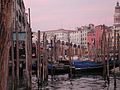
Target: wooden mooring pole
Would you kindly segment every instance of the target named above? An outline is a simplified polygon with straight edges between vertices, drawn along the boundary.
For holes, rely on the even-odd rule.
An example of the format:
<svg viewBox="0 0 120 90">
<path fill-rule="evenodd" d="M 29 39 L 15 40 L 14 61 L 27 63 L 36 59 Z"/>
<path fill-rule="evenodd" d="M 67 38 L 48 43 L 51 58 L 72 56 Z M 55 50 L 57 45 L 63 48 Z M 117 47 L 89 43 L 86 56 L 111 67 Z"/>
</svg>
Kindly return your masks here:
<svg viewBox="0 0 120 90">
<path fill-rule="evenodd" d="M 116 30 L 114 30 L 114 44 L 113 51 L 114 63 L 113 61 L 114 67 L 113 66 L 114 70 L 114 88 L 116 88 L 116 77 L 115 68 L 116 64 L 115 66 L 116 62 Z"/>
<path fill-rule="evenodd" d="M 16 76 L 17 84 L 17 88 L 19 88 L 19 39 L 18 32 L 18 28 L 16 28 Z M 17 27 L 17 26 L 16 25 L 16 27 Z"/>
<path fill-rule="evenodd" d="M 52 64 L 51 69 L 51 79 L 53 82 L 53 42 L 51 38 L 51 54 L 50 52 L 51 56 L 51 66 Z"/>
<path fill-rule="evenodd" d="M 109 59 L 110 55 L 109 56 L 110 52 L 109 54 L 110 51 L 109 48 L 110 50 L 110 40 L 111 36 L 110 38 L 110 33 L 108 34 L 107 45 L 107 77 L 108 85 L 110 83 L 109 76 L 109 63 L 110 57 Z"/>
<path fill-rule="evenodd" d="M 11 33 L 11 47 L 12 55 L 11 53 L 12 65 L 12 82 L 13 80 L 12 85 L 12 90 L 17 90 L 16 77 L 15 72 L 16 74 L 15 67 L 16 69 L 15 64 L 15 58 L 14 57 L 16 56 L 14 56 L 16 52 L 14 52 L 14 42 L 13 35 L 13 31 L 16 31 L 16 13 L 15 14 L 14 12 L 13 23 L 13 29 Z M 14 2 L 13 8 L 15 12 L 16 12 L 16 0 Z"/>
<path fill-rule="evenodd" d="M 43 33 L 43 58 L 42 58 L 42 82 L 44 82 L 44 79 L 45 79 L 45 33 Z M 42 84 L 43 84 L 43 83 Z"/>
<path fill-rule="evenodd" d="M 68 43 L 69 45 L 68 50 L 69 62 L 70 66 L 69 67 L 70 71 L 69 72 L 69 78 L 72 78 L 72 72 L 71 59 L 71 46 L 72 46 L 70 42 L 70 35 L 68 31 Z"/>
<path fill-rule="evenodd" d="M 57 61 L 57 55 L 56 48 L 57 50 L 56 45 L 56 34 L 54 37 L 54 60 Z"/>
<path fill-rule="evenodd" d="M 31 27 L 30 14 L 30 8 L 27 10 L 29 11 L 29 15 L 28 20 L 29 18 L 29 24 L 28 31 L 26 31 L 26 70 L 27 84 L 27 89 L 31 90 L 32 88 L 32 36 Z"/>
<path fill-rule="evenodd" d="M 105 26 L 103 24 L 103 29 L 102 42 L 102 55 L 103 59 L 102 57 L 103 61 L 103 76 L 106 81 L 106 60 L 105 62 L 106 54 L 106 47 L 105 49 L 106 41 L 106 37 Z"/>
<path fill-rule="evenodd" d="M 43 33 L 43 82 L 45 83 L 47 75 L 46 67 L 47 65 L 47 58 L 46 45 L 47 45 L 46 42 L 46 35 L 47 34 Z"/>
<path fill-rule="evenodd" d="M 11 34 L 11 49 L 12 55 L 11 53 L 12 65 L 12 90 L 15 90 L 15 66 L 14 61 L 15 63 L 14 56 L 14 44 L 13 35 L 13 31 Z"/>
<path fill-rule="evenodd" d="M 37 57 L 38 55 L 37 59 L 38 57 L 37 62 L 37 73 L 38 85 L 38 90 L 39 90 L 40 87 L 39 87 L 41 79 L 41 63 L 40 56 L 41 58 L 40 52 L 41 48 L 40 47 L 40 31 L 38 31 L 38 35 L 37 48 Z"/>
<path fill-rule="evenodd" d="M 14 65 L 15 63 L 15 68 L 14 66 L 15 70 L 15 88 L 13 89 L 18 90 L 19 86 L 19 41 L 18 30 L 18 26 L 16 20 L 16 14 L 15 12 L 14 15 L 14 28 L 13 28 L 16 33 L 16 38 L 15 36 L 16 40 L 15 44 L 16 50 L 15 54 L 16 52 L 16 59 Z M 16 0 L 15 0 L 14 5 L 14 9 L 16 13 L 16 3 L 17 3 Z M 13 43 L 12 42 L 12 44 L 13 44 Z"/>
<path fill-rule="evenodd" d="M 29 60 L 30 58 L 29 63 L 29 86 L 30 84 L 29 89 L 30 90 L 32 89 L 32 35 L 31 22 L 31 13 L 30 8 L 28 8 L 29 18 L 29 31 L 30 29 L 29 34 L 29 44 L 30 42 L 29 46 L 30 44 L 29 53 L 30 53 Z"/>
<path fill-rule="evenodd" d="M 118 42 L 117 46 L 118 44 L 118 56 L 119 68 L 119 72 L 120 70 L 120 33 L 118 33 L 117 39 L 118 39 L 117 43 Z"/>
<path fill-rule="evenodd" d="M 45 47 L 46 47 L 45 51 L 46 59 L 45 57 L 46 63 L 46 71 L 45 69 L 46 75 L 46 79 L 48 82 L 48 51 L 47 51 L 48 49 L 47 45 L 48 47 L 47 35 L 46 33 L 45 40 Z"/>
</svg>

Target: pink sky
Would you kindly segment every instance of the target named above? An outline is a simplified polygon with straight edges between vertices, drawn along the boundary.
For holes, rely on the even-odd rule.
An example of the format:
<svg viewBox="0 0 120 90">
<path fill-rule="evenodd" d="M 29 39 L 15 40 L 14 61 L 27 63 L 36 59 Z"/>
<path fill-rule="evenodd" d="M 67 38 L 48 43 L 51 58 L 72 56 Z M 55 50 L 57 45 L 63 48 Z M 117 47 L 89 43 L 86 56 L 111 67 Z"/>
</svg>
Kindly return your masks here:
<svg viewBox="0 0 120 90">
<path fill-rule="evenodd" d="M 87 24 L 92 23 L 96 25 L 101 24 L 112 25 L 113 23 L 114 8 L 116 4 L 117 1 L 120 1 L 118 0 L 24 0 L 26 8 L 26 10 L 29 6 L 31 9 L 31 15 L 32 25 L 33 31 L 42 30 L 47 30 L 63 28 L 66 29 L 74 29 L 83 25 L 89 25 Z"/>
</svg>

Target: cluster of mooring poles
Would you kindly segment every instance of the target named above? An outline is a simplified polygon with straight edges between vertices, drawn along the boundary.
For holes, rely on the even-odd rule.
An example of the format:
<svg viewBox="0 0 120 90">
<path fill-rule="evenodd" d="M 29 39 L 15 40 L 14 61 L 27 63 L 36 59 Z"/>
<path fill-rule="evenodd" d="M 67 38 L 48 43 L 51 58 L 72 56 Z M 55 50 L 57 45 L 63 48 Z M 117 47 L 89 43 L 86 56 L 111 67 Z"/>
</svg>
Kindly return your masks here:
<svg viewBox="0 0 120 90">
<path fill-rule="evenodd" d="M 111 56 L 110 55 L 111 45 L 110 47 L 112 40 L 112 38 L 110 32 L 107 32 L 106 34 L 106 30 L 104 24 L 103 27 L 103 31 L 101 43 L 101 56 L 103 63 L 103 76 L 105 80 L 105 82 L 106 80 L 109 86 L 110 82 L 110 64 L 109 66 L 110 62 L 111 61 L 109 61 Z M 116 61 L 116 52 L 118 48 L 118 55 L 119 69 L 120 67 L 120 43 L 119 42 L 120 38 L 119 34 L 120 33 L 116 34 L 116 30 L 114 30 L 114 36 L 113 41 L 114 39 L 113 46 L 113 60 L 114 58 L 113 63 L 113 71 L 114 83 L 114 87 L 115 89 L 117 85 L 116 80 L 116 74 L 115 70 L 117 62 Z"/>
</svg>

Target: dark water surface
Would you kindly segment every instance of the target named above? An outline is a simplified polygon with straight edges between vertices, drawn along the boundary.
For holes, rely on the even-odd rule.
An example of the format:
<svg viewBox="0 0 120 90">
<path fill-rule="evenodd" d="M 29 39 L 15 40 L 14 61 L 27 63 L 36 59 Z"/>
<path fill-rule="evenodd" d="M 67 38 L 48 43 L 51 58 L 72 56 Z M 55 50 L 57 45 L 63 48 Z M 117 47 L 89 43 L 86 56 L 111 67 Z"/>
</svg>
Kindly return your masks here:
<svg viewBox="0 0 120 90">
<path fill-rule="evenodd" d="M 47 86 L 45 86 L 41 89 L 39 90 L 120 90 L 120 78 L 118 75 L 116 80 L 117 84 L 117 86 L 118 87 L 114 88 L 114 79 L 111 75 L 110 80 L 110 84 L 108 85 L 107 81 L 105 81 L 103 77 L 101 76 L 103 75 L 92 75 L 86 74 L 88 75 L 83 75 L 75 76 L 74 78 L 70 79 L 69 80 L 68 74 L 64 74 L 66 75 L 55 75 L 53 81 L 52 80 L 50 74 L 48 78 L 48 82 Z M 32 90 L 38 90 L 37 83 L 37 79 L 34 75 L 32 78 L 32 88 L 33 86 Z M 26 87 L 25 85 L 25 81 L 21 79 L 20 82 L 20 86 L 19 90 L 28 90 L 24 88 Z M 8 89 L 11 90 L 13 89 Z"/>
<path fill-rule="evenodd" d="M 106 83 L 101 75 L 85 75 L 77 77 L 74 78 L 70 80 L 68 77 L 67 73 L 66 75 L 57 75 L 55 76 L 53 81 L 51 81 L 51 76 L 49 76 L 48 85 L 47 87 L 43 88 L 43 90 L 120 90 L 120 79 L 118 76 L 117 79 L 117 88 L 114 88 L 114 81 L 113 77 L 110 77 L 110 83 L 109 85 Z"/>
</svg>

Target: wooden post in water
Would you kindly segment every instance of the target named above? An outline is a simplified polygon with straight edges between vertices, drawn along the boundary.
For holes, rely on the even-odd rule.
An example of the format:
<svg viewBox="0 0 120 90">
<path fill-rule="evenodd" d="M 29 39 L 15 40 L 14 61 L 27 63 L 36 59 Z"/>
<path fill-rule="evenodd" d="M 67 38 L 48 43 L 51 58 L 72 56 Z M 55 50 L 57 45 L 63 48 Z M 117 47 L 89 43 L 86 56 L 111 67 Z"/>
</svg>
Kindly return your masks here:
<svg viewBox="0 0 120 90">
<path fill-rule="evenodd" d="M 51 79 L 53 82 L 53 42 L 51 38 L 51 66 L 52 64 L 51 69 Z"/>
<path fill-rule="evenodd" d="M 14 44 L 13 35 L 13 31 L 11 34 L 11 49 L 12 55 L 11 53 L 12 65 L 12 90 L 15 90 L 15 73 L 14 69 L 15 71 L 14 58 Z"/>
<path fill-rule="evenodd" d="M 47 58 L 46 45 L 47 45 L 46 42 L 47 42 L 46 37 L 47 37 L 45 33 L 43 33 L 43 54 L 42 67 L 42 81 L 43 83 L 41 84 L 45 84 L 45 80 L 47 79 Z"/>
<path fill-rule="evenodd" d="M 19 86 L 19 39 L 18 32 L 18 28 L 16 28 L 16 74 L 17 86 L 17 90 Z M 16 25 L 16 27 L 17 27 L 17 26 Z"/>
<path fill-rule="evenodd" d="M 114 61 L 113 65 L 114 63 L 114 68 L 113 66 L 114 70 L 114 88 L 116 88 L 116 77 L 115 70 L 116 58 L 116 30 L 114 30 L 114 44 L 113 51 Z"/>
<path fill-rule="evenodd" d="M 100 61 L 102 61 L 102 40 L 100 40 Z"/>
<path fill-rule="evenodd" d="M 25 45 L 26 49 L 25 47 L 26 55 L 26 71 L 27 83 L 27 89 L 29 85 L 29 48 L 28 50 L 29 46 L 29 42 L 28 41 L 29 37 L 28 39 L 29 35 L 28 30 L 26 33 L 26 43 L 25 41 L 26 44 Z"/>
<path fill-rule="evenodd" d="M 39 83 L 41 80 L 40 73 L 41 75 L 41 68 L 40 64 L 41 66 L 40 53 L 40 31 L 38 31 L 38 35 L 37 48 L 37 73 L 38 85 L 38 90 L 39 90 Z"/>
<path fill-rule="evenodd" d="M 47 43 L 48 45 L 47 38 L 47 34 L 45 34 L 45 81 L 47 81 L 48 77 L 48 52 L 47 49 L 48 51 Z"/>
<path fill-rule="evenodd" d="M 44 81 L 45 77 L 45 33 L 43 33 L 43 53 L 42 66 L 42 83 Z"/>
<path fill-rule="evenodd" d="M 107 47 L 107 80 L 109 85 L 109 58 L 110 60 L 109 56 L 110 57 L 109 53 L 110 51 L 109 52 L 110 46 L 110 40 L 111 36 L 110 38 L 110 33 L 108 34 Z"/>
<path fill-rule="evenodd" d="M 43 53 L 43 57 L 44 55 L 43 59 L 44 63 L 43 62 L 44 66 L 44 76 L 43 81 L 46 82 L 47 78 L 48 69 L 47 68 L 47 60 L 48 56 L 47 55 L 47 50 L 46 52 L 47 48 L 47 36 L 44 32 L 44 34 L 43 37 L 44 35 L 43 40 L 43 48 L 44 46 L 43 50 L 44 48 Z"/>
<path fill-rule="evenodd" d="M 68 53 L 69 57 L 69 61 L 70 67 L 69 66 L 70 71 L 69 74 L 69 78 L 73 77 L 72 76 L 72 72 L 71 61 L 71 46 L 70 39 L 70 35 L 68 31 L 68 42 L 69 46 L 68 51 L 69 55 Z"/>
<path fill-rule="evenodd" d="M 29 90 L 33 89 L 32 88 L 32 36 L 31 25 L 31 21 L 30 8 L 28 8 L 29 14 L 29 24 L 30 28 L 29 37 L 30 47 L 29 50 L 30 54 L 29 58 L 30 56 L 29 60 L 30 58 L 29 62 L 30 60 L 29 71 L 29 75 L 30 81 L 29 79 L 30 86 Z"/>
<path fill-rule="evenodd" d="M 13 6 L 12 8 L 13 4 L 13 1 L 11 0 L 0 0 L 0 90 L 8 90 L 8 85 L 9 71 L 8 73 L 9 69 L 8 67 L 9 65 L 9 52 L 11 44 L 11 31 L 12 33 L 11 29 L 13 20 L 11 19 L 13 19 L 13 15 L 12 10 L 13 12 Z"/>
<path fill-rule="evenodd" d="M 28 87 L 29 81 L 28 83 L 29 79 L 29 75 L 28 71 L 30 70 L 28 70 L 29 64 L 29 49 L 28 51 L 29 46 L 28 43 L 29 45 L 28 39 L 29 35 L 28 37 L 28 32 L 27 30 L 26 35 L 25 47 L 26 57 L 26 71 L 27 83 L 27 89 Z"/>
<path fill-rule="evenodd" d="M 87 46 L 88 44 L 88 58 L 91 59 L 90 52 L 90 43 L 88 42 Z"/>
<path fill-rule="evenodd" d="M 15 72 L 16 74 L 15 67 L 16 69 L 15 65 L 16 67 L 15 62 L 14 58 L 15 60 L 14 56 L 16 52 L 14 52 L 14 42 L 13 35 L 13 31 L 16 31 L 16 13 L 15 14 L 14 12 L 13 22 L 14 20 L 13 25 L 13 29 L 11 35 L 11 37 L 12 41 L 11 42 L 12 46 L 11 44 L 12 57 L 12 78 L 13 82 L 12 85 L 12 90 L 16 90 L 15 89 L 17 90 L 17 83 L 16 85 L 17 81 L 16 83 L 16 77 Z M 14 3 L 13 8 L 15 12 L 16 12 L 16 0 L 14 0 Z M 16 45 L 15 46 L 16 48 Z"/>
<path fill-rule="evenodd" d="M 106 60 L 105 62 L 106 51 L 105 47 L 106 43 L 106 37 L 105 26 L 103 24 L 103 29 L 102 42 L 102 48 L 103 60 L 103 74 L 105 80 L 106 78 Z"/>
<path fill-rule="evenodd" d="M 54 37 L 54 60 L 57 61 L 56 49 L 56 34 Z"/>
<path fill-rule="evenodd" d="M 19 84 L 19 42 L 18 31 L 18 27 L 16 23 L 16 2 L 17 4 L 16 0 L 15 0 L 14 5 L 14 9 L 15 13 L 14 14 L 14 19 L 13 17 L 14 21 L 14 28 L 12 29 L 14 29 L 16 33 L 15 32 L 16 36 L 15 38 L 17 39 L 15 39 L 16 41 L 15 45 L 16 44 L 15 46 L 16 48 L 16 54 L 15 67 L 13 68 L 16 68 L 15 71 L 16 69 L 15 74 L 16 72 L 15 81 L 15 88 L 14 89 L 18 90 Z M 12 44 L 13 44 L 13 43 L 12 42 Z M 13 50 L 13 52 L 14 52 L 14 51 Z M 13 57 L 14 59 L 14 56 Z M 13 76 L 14 76 L 14 75 L 13 74 Z"/>
<path fill-rule="evenodd" d="M 26 31 L 26 69 L 27 83 L 27 88 L 30 90 L 31 90 L 32 86 L 31 80 L 32 76 L 32 37 L 31 39 L 32 35 L 30 34 L 32 34 L 31 30 L 31 26 L 30 15 L 30 9 L 28 9 L 29 13 L 29 18 L 28 16 L 29 20 L 29 24 L 28 31 Z"/>
<path fill-rule="evenodd" d="M 78 44 L 78 58 L 80 61 L 81 53 L 80 44 L 79 46 Z"/>
<path fill-rule="evenodd" d="M 117 36 L 118 42 L 117 40 L 118 44 L 118 56 L 119 68 L 119 72 L 120 70 L 120 34 L 118 32 L 118 38 Z"/>
<path fill-rule="evenodd" d="M 64 57 L 64 48 L 65 44 L 63 40 L 62 42 L 61 45 L 62 43 L 61 54 L 63 60 Z"/>
</svg>

